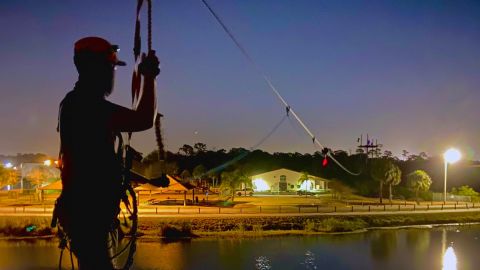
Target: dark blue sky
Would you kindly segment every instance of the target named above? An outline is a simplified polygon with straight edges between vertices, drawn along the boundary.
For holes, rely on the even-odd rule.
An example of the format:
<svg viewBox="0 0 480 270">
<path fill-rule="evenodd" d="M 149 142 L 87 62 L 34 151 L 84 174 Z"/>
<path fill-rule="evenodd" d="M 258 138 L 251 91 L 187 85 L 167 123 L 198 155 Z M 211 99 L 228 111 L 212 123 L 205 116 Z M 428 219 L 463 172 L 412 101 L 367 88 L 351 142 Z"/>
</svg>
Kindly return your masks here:
<svg viewBox="0 0 480 270">
<path fill-rule="evenodd" d="M 356 137 L 368 133 L 398 155 L 403 148 L 416 153 L 424 151 L 435 156 L 451 145 L 461 148 L 470 157 L 480 158 L 479 132 L 480 92 L 480 2 L 470 1 L 243 1 L 209 0 L 210 3 L 291 105 L 310 127 L 322 144 L 336 149 L 355 150 Z M 130 64 L 117 70 L 116 90 L 109 99 L 125 106 L 130 106 L 129 89 L 132 65 L 132 47 L 135 1 L 12 1 L 0 1 L 0 93 L 0 117 L 1 124 L 0 153 L 43 152 L 54 155 L 58 150 L 58 136 L 55 131 L 58 103 L 73 86 L 77 76 L 72 61 L 73 43 L 81 37 L 95 35 L 107 38 L 121 47 L 120 56 Z M 198 0 L 170 1 L 154 1 L 154 45 L 162 63 L 162 72 L 158 80 L 159 108 L 165 116 L 164 124 L 167 148 L 173 151 L 185 143 L 205 142 L 209 148 L 250 147 L 260 140 L 283 116 L 284 110 L 261 78 L 249 64 Z M 315 151 L 309 139 L 298 126 L 287 121 L 261 148 L 268 151 L 303 152 Z M 135 137 L 133 144 L 143 152 L 148 152 L 154 148 L 154 134 L 150 131 Z"/>
</svg>

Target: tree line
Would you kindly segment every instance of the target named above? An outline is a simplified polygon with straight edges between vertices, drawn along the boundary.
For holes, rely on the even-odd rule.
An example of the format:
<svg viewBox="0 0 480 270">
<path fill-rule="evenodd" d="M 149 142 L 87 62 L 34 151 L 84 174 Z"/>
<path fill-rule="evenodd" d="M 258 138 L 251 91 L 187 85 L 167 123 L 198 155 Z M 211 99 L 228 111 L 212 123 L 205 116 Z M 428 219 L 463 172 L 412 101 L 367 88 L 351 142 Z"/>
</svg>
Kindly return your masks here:
<svg viewBox="0 0 480 270">
<path fill-rule="evenodd" d="M 187 179 L 199 181 L 206 181 L 211 185 L 219 185 L 229 177 L 222 177 L 222 173 L 226 172 L 225 176 L 236 171 L 240 175 L 253 175 L 282 168 L 303 172 L 331 180 L 335 180 L 353 190 L 360 195 L 371 196 L 378 196 L 383 198 L 384 194 L 388 194 L 388 198 L 399 197 L 412 198 L 426 196 L 425 191 L 430 189 L 440 193 L 443 189 L 443 159 L 439 157 L 431 157 L 424 153 L 414 154 L 404 150 L 400 158 L 395 156 L 388 150 L 381 152 L 377 149 L 374 158 L 369 157 L 372 153 L 366 153 L 361 149 L 352 154 L 342 150 L 328 150 L 339 162 L 352 171 L 360 172 L 359 177 L 349 174 L 332 162 L 328 162 L 328 166 L 323 166 L 324 155 L 319 151 L 312 153 L 285 153 L 277 152 L 271 153 L 260 150 L 249 150 L 244 148 L 218 149 L 208 149 L 207 145 L 199 142 L 192 145 L 185 144 L 175 152 L 167 151 L 164 169 L 167 173 L 179 176 L 182 179 Z M 473 166 L 480 164 L 476 161 L 463 161 L 449 167 L 449 190 L 453 187 L 468 185 L 478 190 L 480 186 L 477 180 L 480 176 L 480 168 Z M 158 157 L 158 151 L 153 151 L 144 157 L 143 163 L 147 165 L 155 164 Z"/>
</svg>

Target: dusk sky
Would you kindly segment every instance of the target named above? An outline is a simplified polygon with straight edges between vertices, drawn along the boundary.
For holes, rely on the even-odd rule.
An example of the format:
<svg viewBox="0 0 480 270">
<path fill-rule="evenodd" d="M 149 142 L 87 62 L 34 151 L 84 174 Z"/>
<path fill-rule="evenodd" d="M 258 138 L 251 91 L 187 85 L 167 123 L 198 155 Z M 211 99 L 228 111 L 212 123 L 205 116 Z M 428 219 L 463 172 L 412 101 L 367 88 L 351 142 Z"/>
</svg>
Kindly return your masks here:
<svg viewBox="0 0 480 270">
<path fill-rule="evenodd" d="M 413 153 L 426 152 L 430 155 L 438 155 L 450 146 L 457 146 L 469 158 L 480 159 L 480 75 L 480 1 L 359 1 L 209 0 L 209 2 L 285 98 L 326 147 L 354 152 L 360 135 L 367 133 L 399 156 L 403 148 Z M 130 84 L 133 60 L 132 51 L 136 1 L 72 1 L 24 1 L 2 0 L 0 4 L 0 129 L 0 154 L 40 152 L 55 155 L 58 151 L 59 137 L 55 131 L 59 101 L 73 88 L 77 75 L 73 62 L 73 43 L 84 36 L 101 36 L 120 46 L 119 57 L 129 65 L 117 69 L 115 91 L 108 99 L 130 108 Z M 285 111 L 262 78 L 250 65 L 199 0 L 153 1 L 153 45 L 161 61 L 162 71 L 158 78 L 158 103 L 160 112 L 165 115 L 163 123 L 167 149 L 176 152 L 181 145 L 203 142 L 210 148 L 252 147 L 283 117 Z M 317 150 L 309 138 L 293 119 L 284 123 L 260 148 L 270 152 L 291 152 L 312 153 Z M 133 146 L 145 154 L 155 148 L 154 131 L 134 135 Z M 142 28 L 146 29 L 145 15 Z"/>
</svg>

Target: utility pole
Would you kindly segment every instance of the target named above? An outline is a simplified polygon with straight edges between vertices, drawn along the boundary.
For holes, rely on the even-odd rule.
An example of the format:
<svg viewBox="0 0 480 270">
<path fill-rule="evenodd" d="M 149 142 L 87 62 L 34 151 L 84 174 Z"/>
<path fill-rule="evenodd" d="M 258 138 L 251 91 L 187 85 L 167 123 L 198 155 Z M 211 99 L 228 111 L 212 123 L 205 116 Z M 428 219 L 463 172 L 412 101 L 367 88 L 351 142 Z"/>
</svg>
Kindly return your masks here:
<svg viewBox="0 0 480 270">
<path fill-rule="evenodd" d="M 375 157 L 378 157 L 378 149 L 382 147 L 383 145 L 380 144 L 379 145 L 377 140 L 369 139 L 369 135 L 367 133 L 367 140 L 365 144 L 363 142 L 363 134 L 361 134 L 360 138 L 357 139 L 357 143 L 360 145 L 356 146 L 360 149 L 365 149 L 365 153 L 367 154 L 367 160 L 368 158 L 369 153 L 371 154 L 371 158 Z"/>
</svg>

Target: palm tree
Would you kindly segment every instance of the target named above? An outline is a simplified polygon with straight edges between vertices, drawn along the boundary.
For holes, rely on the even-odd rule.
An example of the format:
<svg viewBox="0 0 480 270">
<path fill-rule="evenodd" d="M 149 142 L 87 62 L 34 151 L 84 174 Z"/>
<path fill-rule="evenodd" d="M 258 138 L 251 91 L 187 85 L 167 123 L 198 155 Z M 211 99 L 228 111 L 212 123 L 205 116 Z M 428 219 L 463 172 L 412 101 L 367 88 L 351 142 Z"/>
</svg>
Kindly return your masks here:
<svg viewBox="0 0 480 270">
<path fill-rule="evenodd" d="M 192 173 L 194 178 L 197 180 L 197 183 L 201 183 L 201 181 L 205 174 L 206 170 L 206 169 L 202 164 L 198 165 L 194 168 Z"/>
<path fill-rule="evenodd" d="M 398 185 L 401 181 L 401 176 L 402 172 L 401 172 L 400 168 L 391 162 L 388 162 L 388 166 L 386 171 L 385 174 L 385 183 L 388 184 L 389 188 L 389 201 L 391 204 L 392 200 L 392 186 Z"/>
<path fill-rule="evenodd" d="M 380 159 L 378 158 L 376 159 L 372 159 L 370 163 L 371 165 L 370 173 L 373 179 L 379 182 L 379 197 L 380 203 L 383 203 L 383 186 L 386 182 L 386 173 L 388 169 L 388 160 L 384 159 Z"/>
<path fill-rule="evenodd" d="M 212 180 L 212 186 L 215 187 L 215 183 L 218 178 L 218 175 L 216 171 L 215 170 L 211 170 L 207 172 L 207 176 Z"/>
<path fill-rule="evenodd" d="M 222 191 L 226 191 L 231 193 L 231 197 L 233 203 L 234 200 L 236 190 L 240 184 L 240 183 L 244 183 L 246 184 L 250 179 L 241 168 L 240 168 L 233 171 L 226 171 L 222 172 L 221 177 L 222 181 L 221 182 L 220 188 Z"/>
<path fill-rule="evenodd" d="M 407 182 L 410 187 L 415 191 L 415 195 L 417 204 L 419 203 L 418 199 L 418 195 L 419 191 L 428 191 L 432 182 L 431 178 L 430 177 L 425 171 L 421 170 L 417 170 L 407 175 Z"/>
</svg>

